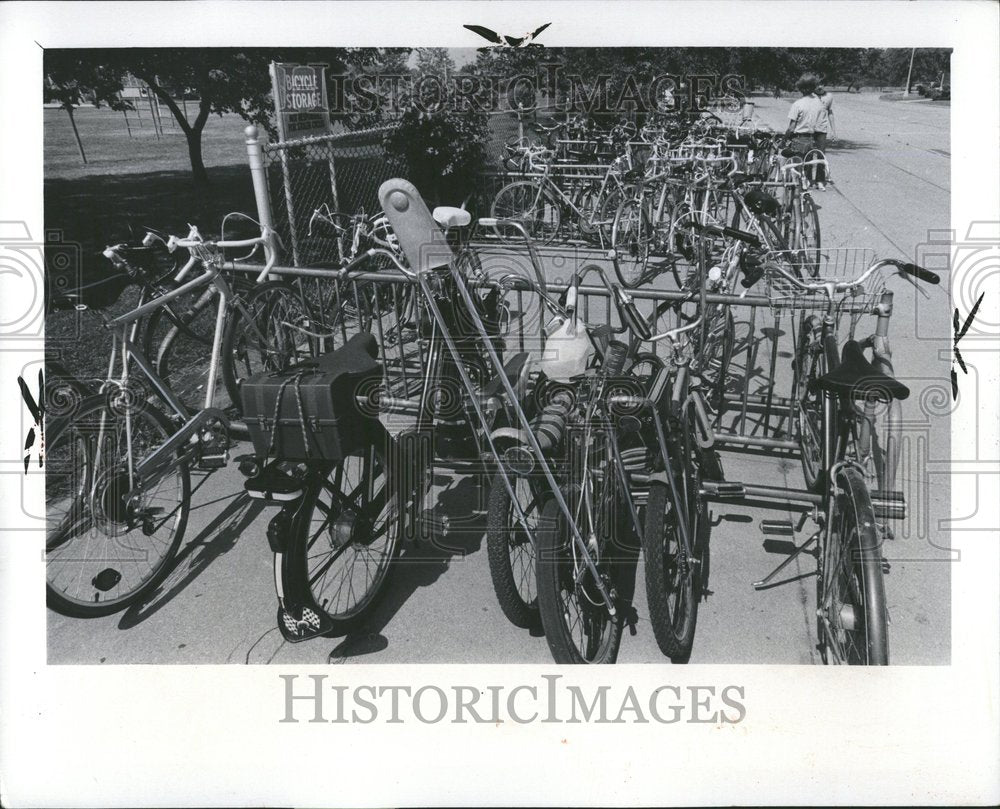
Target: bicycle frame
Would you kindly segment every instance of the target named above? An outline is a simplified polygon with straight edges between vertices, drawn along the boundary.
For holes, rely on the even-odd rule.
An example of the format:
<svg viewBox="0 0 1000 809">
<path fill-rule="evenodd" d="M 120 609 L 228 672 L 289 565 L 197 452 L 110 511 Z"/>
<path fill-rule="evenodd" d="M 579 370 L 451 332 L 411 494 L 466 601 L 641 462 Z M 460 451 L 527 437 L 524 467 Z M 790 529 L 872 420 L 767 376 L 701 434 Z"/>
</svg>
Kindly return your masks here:
<svg viewBox="0 0 1000 809">
<path fill-rule="evenodd" d="M 168 469 L 187 463 L 201 455 L 205 441 L 197 433 L 212 422 L 218 424 L 228 433 L 229 421 L 222 411 L 214 407 L 223 332 L 230 305 L 238 307 L 248 323 L 254 322 L 240 300 L 233 296 L 230 285 L 218 266 L 207 265 L 203 274 L 152 300 L 146 302 L 143 295 L 135 309 L 108 321 L 107 326 L 114 336 L 107 378 L 100 391 L 105 392 L 114 384 L 125 396 L 128 389 L 131 363 L 135 364 L 150 383 L 156 396 L 172 412 L 174 421 L 181 427 L 135 467 L 131 455 L 131 422 L 129 412 L 126 408 L 126 440 L 129 446 L 128 466 L 130 491 L 126 497 L 133 497 L 145 489 Z M 157 373 L 151 361 L 135 343 L 139 320 L 192 290 L 213 285 L 218 292 L 215 328 L 203 409 L 193 414 Z M 120 353 L 121 374 L 116 380 L 114 371 Z M 103 441 L 104 420 L 103 416 L 97 439 Z"/>
<path fill-rule="evenodd" d="M 873 445 L 876 402 L 867 399 L 861 407 L 848 399 L 824 392 L 824 428 L 822 469 L 827 470 L 844 461 L 848 444 L 853 436 L 861 455 L 859 463 L 871 459 L 878 474 L 879 490 L 894 491 L 900 450 L 901 406 L 895 398 L 888 403 L 887 410 L 884 458 L 880 464 L 872 455 L 876 449 Z M 875 310 L 876 322 L 874 333 L 858 342 L 864 347 L 872 350 L 872 365 L 889 376 L 893 375 L 888 329 L 892 312 L 893 292 L 885 289 Z M 830 308 L 819 327 L 818 343 L 826 358 L 827 368 L 830 372 L 839 365 L 840 349 L 837 338 L 835 314 L 835 302 L 831 298 Z"/>
</svg>

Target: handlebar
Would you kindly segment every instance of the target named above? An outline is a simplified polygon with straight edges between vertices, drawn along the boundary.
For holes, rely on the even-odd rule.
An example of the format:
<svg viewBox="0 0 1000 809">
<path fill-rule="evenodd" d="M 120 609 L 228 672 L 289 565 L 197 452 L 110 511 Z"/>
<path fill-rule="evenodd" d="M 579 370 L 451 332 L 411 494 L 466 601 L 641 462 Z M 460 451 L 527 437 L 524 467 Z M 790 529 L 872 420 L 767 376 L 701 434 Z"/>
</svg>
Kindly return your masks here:
<svg viewBox="0 0 1000 809">
<path fill-rule="evenodd" d="M 351 274 L 355 271 L 363 264 L 374 257 L 380 255 L 388 257 L 400 272 L 410 278 L 416 278 L 416 273 L 401 262 L 396 254 L 386 248 L 376 247 L 368 249 L 344 266 L 339 272 L 339 277 L 343 280 L 347 280 Z"/>
<path fill-rule="evenodd" d="M 545 299 L 552 303 L 548 292 L 548 288 L 541 267 L 541 263 L 535 248 L 525 227 L 519 220 L 499 219 L 491 217 L 478 218 L 478 226 L 498 228 L 505 227 L 511 227 L 518 231 L 523 237 L 528 250 L 529 256 L 537 281 L 539 290 Z"/>
<path fill-rule="evenodd" d="M 859 278 L 849 281 L 820 281 L 809 283 L 798 278 L 773 261 L 767 261 L 767 269 L 776 271 L 784 278 L 803 291 L 812 292 L 825 292 L 832 297 L 836 293 L 848 291 L 861 286 L 876 272 L 887 266 L 895 267 L 902 275 L 914 277 L 931 284 L 938 284 L 941 278 L 935 273 L 908 262 L 895 259 L 882 259 L 875 261 Z"/>
<path fill-rule="evenodd" d="M 178 248 L 188 249 L 191 255 L 189 259 L 175 277 L 176 281 L 181 282 L 198 263 L 205 265 L 212 263 L 218 250 L 253 248 L 246 258 L 253 254 L 259 246 L 263 248 L 265 256 L 265 266 L 257 277 L 257 283 L 263 283 L 276 263 L 277 255 L 274 242 L 277 238 L 276 233 L 261 225 L 261 235 L 253 238 L 236 240 L 204 240 L 196 226 L 191 224 L 188 236 L 183 238 L 171 235 L 165 242 L 168 251 L 172 253 Z M 148 232 L 143 244 L 164 240 L 159 236 Z"/>
</svg>

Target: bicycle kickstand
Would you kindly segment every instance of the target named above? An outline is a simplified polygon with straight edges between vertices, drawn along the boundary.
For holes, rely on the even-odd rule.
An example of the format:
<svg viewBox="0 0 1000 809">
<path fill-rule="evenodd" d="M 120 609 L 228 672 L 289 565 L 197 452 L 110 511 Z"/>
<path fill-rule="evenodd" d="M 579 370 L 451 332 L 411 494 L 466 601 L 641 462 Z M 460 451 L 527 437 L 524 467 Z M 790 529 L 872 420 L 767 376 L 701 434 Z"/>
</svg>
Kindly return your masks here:
<svg viewBox="0 0 1000 809">
<path fill-rule="evenodd" d="M 815 533 L 801 545 L 796 547 L 796 549 L 762 580 L 752 583 L 753 588 L 757 590 L 767 589 L 783 582 L 778 582 L 772 586 L 771 581 L 788 565 L 812 544 L 818 540 L 819 532 Z"/>
</svg>

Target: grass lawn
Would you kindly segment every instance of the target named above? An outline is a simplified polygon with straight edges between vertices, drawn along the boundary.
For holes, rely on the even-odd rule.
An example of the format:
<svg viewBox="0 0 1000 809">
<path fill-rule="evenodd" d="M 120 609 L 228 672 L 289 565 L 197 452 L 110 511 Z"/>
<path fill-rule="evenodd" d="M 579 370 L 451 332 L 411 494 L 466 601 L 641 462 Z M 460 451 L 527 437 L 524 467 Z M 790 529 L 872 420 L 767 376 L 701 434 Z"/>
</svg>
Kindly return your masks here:
<svg viewBox="0 0 1000 809">
<path fill-rule="evenodd" d="M 257 214 L 246 156 L 244 130 L 246 123 L 237 115 L 211 116 L 203 134 L 203 154 L 212 186 L 205 190 L 194 187 L 185 139 L 178 128 L 171 131 L 166 117 L 164 138 L 157 139 L 147 110 L 141 131 L 132 114 L 133 138 L 129 138 L 122 115 L 105 109 L 82 108 L 76 111 L 77 123 L 89 163 L 85 167 L 80 160 L 67 115 L 60 109 L 44 109 L 45 229 L 62 231 L 64 240 L 80 245 L 80 278 L 85 281 L 106 277 L 112 267 L 101 253 L 108 244 L 131 240 L 129 224 L 140 230 L 143 225 L 186 236 L 188 223 L 197 225 L 204 236 L 217 235 L 222 216 L 231 210 Z M 103 375 L 111 337 L 99 326 L 93 315 L 55 312 L 46 319 L 47 352 L 62 359 L 71 370 L 83 376 Z M 135 299 L 128 291 L 108 312 L 126 311 Z"/>
</svg>

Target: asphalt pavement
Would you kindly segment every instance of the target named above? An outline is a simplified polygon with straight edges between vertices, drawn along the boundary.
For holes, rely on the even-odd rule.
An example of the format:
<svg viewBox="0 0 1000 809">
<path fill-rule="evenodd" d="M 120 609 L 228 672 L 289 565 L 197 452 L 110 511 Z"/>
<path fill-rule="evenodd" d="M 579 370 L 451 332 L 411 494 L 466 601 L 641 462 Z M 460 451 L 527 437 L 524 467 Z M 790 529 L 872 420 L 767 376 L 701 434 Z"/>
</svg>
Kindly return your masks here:
<svg viewBox="0 0 1000 809">
<path fill-rule="evenodd" d="M 298 644 L 284 643 L 276 627 L 272 562 L 264 531 L 272 511 L 242 496 L 243 478 L 233 466 L 206 477 L 199 476 L 184 544 L 176 568 L 148 602 L 104 619 L 79 620 L 48 613 L 48 663 L 100 664 L 377 662 L 382 663 L 545 663 L 551 660 L 544 637 L 509 625 L 494 597 L 486 560 L 484 519 L 475 513 L 480 491 L 475 478 L 436 474 L 432 508 L 441 517 L 434 542 L 405 547 L 386 596 L 364 627 L 349 638 L 322 638 Z M 900 476 L 911 514 L 883 550 L 891 568 L 886 580 L 890 620 L 890 655 L 894 664 L 948 664 L 950 656 L 950 609 L 949 496 L 950 310 L 945 273 L 942 287 L 923 295 L 904 281 L 892 284 L 897 293 L 890 331 L 896 375 L 912 387 L 911 398 L 904 403 L 904 452 Z M 947 247 L 932 241 L 950 226 L 950 108 L 931 104 L 881 101 L 873 94 L 833 96 L 839 136 L 829 147 L 833 183 L 815 198 L 819 205 L 824 247 L 866 247 L 881 256 L 917 259 L 941 272 Z M 785 584 L 759 593 L 750 585 L 782 561 L 788 546 L 760 533 L 761 519 L 795 519 L 799 515 L 716 502 L 713 507 L 711 596 L 701 606 L 692 663 L 816 663 L 813 560 L 803 555 L 784 571 Z M 729 479 L 801 486 L 798 460 L 726 454 L 723 459 Z M 649 626 L 640 562 L 635 633 L 623 638 L 619 660 L 624 663 L 664 663 Z M 757 118 L 782 128 L 791 99 L 756 98 Z M 799 543 L 808 537 L 808 524 L 793 538 Z"/>
</svg>

